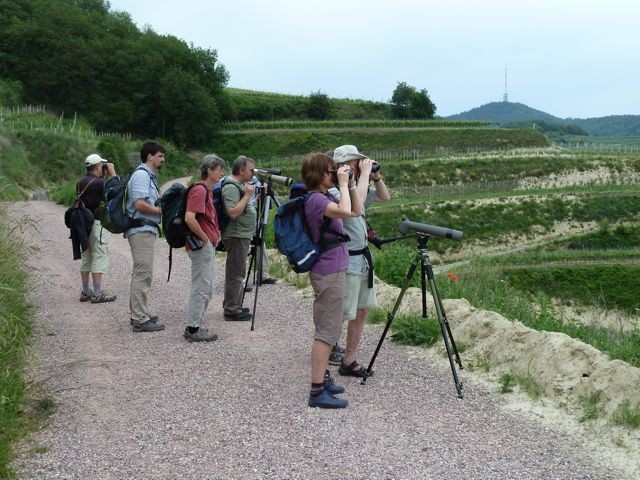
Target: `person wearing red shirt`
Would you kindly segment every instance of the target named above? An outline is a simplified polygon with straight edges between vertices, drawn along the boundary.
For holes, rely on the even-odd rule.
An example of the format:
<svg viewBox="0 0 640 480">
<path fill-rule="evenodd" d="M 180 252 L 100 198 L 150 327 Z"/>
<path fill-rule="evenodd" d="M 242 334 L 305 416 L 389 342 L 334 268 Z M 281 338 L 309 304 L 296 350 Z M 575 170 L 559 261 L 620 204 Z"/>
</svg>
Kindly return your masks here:
<svg viewBox="0 0 640 480">
<path fill-rule="evenodd" d="M 191 261 L 191 287 L 188 301 L 186 319 L 186 326 L 183 336 L 188 342 L 210 342 L 216 340 L 218 336 L 203 326 L 204 320 L 208 305 L 213 295 L 215 272 L 215 247 L 220 238 L 220 232 L 213 202 L 212 189 L 214 184 L 220 181 L 223 174 L 224 161 L 215 154 L 209 154 L 204 157 L 200 167 L 201 175 L 201 180 L 193 185 L 187 194 L 185 218 L 185 222 L 190 231 L 184 246 Z"/>
</svg>

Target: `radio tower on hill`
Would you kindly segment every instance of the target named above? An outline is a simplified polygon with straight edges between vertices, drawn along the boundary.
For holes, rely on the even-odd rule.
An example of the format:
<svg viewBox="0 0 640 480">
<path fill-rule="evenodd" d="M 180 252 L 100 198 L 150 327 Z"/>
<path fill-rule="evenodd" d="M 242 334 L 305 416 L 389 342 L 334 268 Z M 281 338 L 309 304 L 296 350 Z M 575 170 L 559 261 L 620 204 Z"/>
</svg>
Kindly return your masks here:
<svg viewBox="0 0 640 480">
<path fill-rule="evenodd" d="M 507 80 L 507 68 L 505 65 L 505 76 L 504 89 L 503 102 L 508 102 Z"/>
</svg>

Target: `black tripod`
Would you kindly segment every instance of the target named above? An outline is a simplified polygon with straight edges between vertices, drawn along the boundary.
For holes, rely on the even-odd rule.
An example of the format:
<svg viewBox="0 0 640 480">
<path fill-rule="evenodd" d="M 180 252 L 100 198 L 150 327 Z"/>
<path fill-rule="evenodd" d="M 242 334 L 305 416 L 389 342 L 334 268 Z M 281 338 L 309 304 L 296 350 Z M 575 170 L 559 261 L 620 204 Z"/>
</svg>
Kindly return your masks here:
<svg viewBox="0 0 640 480">
<path fill-rule="evenodd" d="M 421 266 L 421 290 L 422 296 L 423 318 L 427 318 L 426 305 L 426 281 L 428 280 L 443 338 L 454 380 L 455 385 L 459 398 L 463 398 L 463 386 L 458 377 L 452 354 L 456 355 L 455 360 L 460 369 L 464 369 L 449 326 L 446 316 L 437 288 L 431 263 L 428 255 L 427 244 L 430 235 L 422 233 L 417 233 L 418 244 L 417 251 L 397 299 L 392 310 L 388 315 L 388 319 L 383 332 L 374 353 L 366 370 L 366 374 L 360 384 L 365 384 L 367 378 L 372 370 L 374 363 L 394 318 L 419 262 Z"/>
<path fill-rule="evenodd" d="M 263 272 L 263 256 L 265 249 L 265 230 L 268 223 L 269 213 L 272 201 L 278 208 L 281 204 L 275 196 L 271 187 L 271 183 L 267 182 L 259 187 L 258 194 L 256 198 L 256 209 L 257 213 L 256 226 L 256 234 L 253 239 L 249 257 L 250 257 L 247 273 L 245 280 L 241 305 L 243 304 L 246 292 L 246 287 L 249 283 L 252 271 L 254 271 L 254 277 L 255 287 L 251 326 L 250 329 L 254 331 L 254 322 L 259 288 L 262 284 Z M 253 266 L 256 265 L 255 272 Z"/>
</svg>

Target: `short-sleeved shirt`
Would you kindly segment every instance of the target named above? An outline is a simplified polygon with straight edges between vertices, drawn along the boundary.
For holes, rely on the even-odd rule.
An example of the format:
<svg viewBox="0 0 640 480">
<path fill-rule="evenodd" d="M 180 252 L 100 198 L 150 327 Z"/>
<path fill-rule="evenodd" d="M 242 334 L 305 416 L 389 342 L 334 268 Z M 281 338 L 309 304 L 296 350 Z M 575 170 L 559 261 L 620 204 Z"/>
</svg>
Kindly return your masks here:
<svg viewBox="0 0 640 480">
<path fill-rule="evenodd" d="M 142 199 L 150 205 L 154 205 L 159 196 L 159 190 L 157 186 L 157 174 L 151 171 L 147 165 L 143 163 L 134 172 L 129 180 L 126 207 L 128 214 L 135 219 L 142 219 L 156 225 L 160 224 L 160 215 L 151 215 L 143 213 L 135 209 L 135 200 Z M 142 225 L 142 226 L 130 228 L 124 233 L 124 237 L 127 238 L 134 233 L 145 232 L 158 233 L 157 227 L 153 225 Z"/>
<path fill-rule="evenodd" d="M 368 245 L 367 228 L 366 220 L 364 216 L 350 217 L 344 219 L 344 232 L 349 235 L 350 239 L 347 245 L 349 251 L 355 251 L 364 249 Z M 349 263 L 348 274 L 361 275 L 366 273 L 368 269 L 368 265 L 364 255 L 354 255 L 349 257 Z M 368 193 L 364 205 L 365 211 L 378 197 L 375 188 L 369 187 Z M 339 202 L 340 196 L 339 189 L 333 188 L 328 191 L 335 196 Z"/>
<path fill-rule="evenodd" d="M 337 203 L 336 199 L 329 193 L 314 193 L 309 195 L 304 207 L 305 216 L 309 226 L 312 240 L 317 243 L 320 241 L 320 228 L 324 222 L 327 205 L 331 202 Z M 341 242 L 338 246 L 328 249 L 321 253 L 316 262 L 311 269 L 312 272 L 322 275 L 326 275 L 346 270 L 349 264 L 349 258 L 347 246 L 347 242 Z M 343 221 L 340 219 L 331 219 L 330 228 L 338 232 L 343 232 Z M 335 234 L 328 232 L 324 232 L 324 239 L 336 238 Z"/>
<path fill-rule="evenodd" d="M 186 211 L 195 213 L 197 222 L 208 238 L 212 245 L 216 245 L 220 238 L 220 234 L 214 205 L 212 191 L 202 182 L 197 182 L 189 191 L 187 197 Z M 187 241 L 184 246 L 188 251 L 190 248 Z"/>
<path fill-rule="evenodd" d="M 86 208 L 87 208 L 94 214 L 94 218 L 98 218 L 97 211 L 98 206 L 102 200 L 104 187 L 104 178 L 98 177 L 92 174 L 89 174 L 79 179 L 76 187 L 78 193 L 82 192 L 85 187 L 93 180 L 94 180 L 83 193 L 81 198 Z"/>
<path fill-rule="evenodd" d="M 223 238 L 234 238 L 253 239 L 256 229 L 256 210 L 255 203 L 248 203 L 243 213 L 235 219 L 230 219 L 223 233 Z M 242 198 L 244 194 L 244 186 L 231 178 L 227 177 L 222 188 L 222 200 L 227 211 L 235 206 Z"/>
</svg>

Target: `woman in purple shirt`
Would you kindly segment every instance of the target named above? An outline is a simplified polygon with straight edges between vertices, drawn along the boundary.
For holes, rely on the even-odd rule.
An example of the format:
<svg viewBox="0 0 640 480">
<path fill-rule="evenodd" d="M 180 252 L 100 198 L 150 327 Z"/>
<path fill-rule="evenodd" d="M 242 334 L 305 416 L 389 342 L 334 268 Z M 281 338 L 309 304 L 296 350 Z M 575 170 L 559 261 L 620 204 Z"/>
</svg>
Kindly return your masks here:
<svg viewBox="0 0 640 480">
<path fill-rule="evenodd" d="M 312 382 L 308 404 L 310 407 L 331 408 L 345 408 L 349 402 L 334 395 L 344 392 L 344 388 L 333 383 L 327 369 L 329 356 L 333 346 L 338 340 L 342 323 L 345 281 L 349 258 L 346 242 L 342 242 L 322 253 L 310 271 L 310 279 L 315 295 L 313 306 L 313 316 L 315 331 L 311 357 Z M 314 241 L 320 243 L 321 228 L 326 218 L 330 220 L 330 230 L 342 233 L 342 218 L 361 215 L 362 206 L 357 204 L 358 197 L 355 193 L 355 185 L 350 186 L 349 167 L 344 166 L 337 170 L 338 185 L 341 194 L 339 203 L 327 190 L 335 186 L 332 175 L 336 170 L 336 165 L 332 158 L 322 153 L 310 153 L 303 161 L 301 172 L 302 178 L 310 194 L 305 204 L 304 211 Z M 329 230 L 321 233 L 325 241 L 338 236 Z"/>
</svg>

